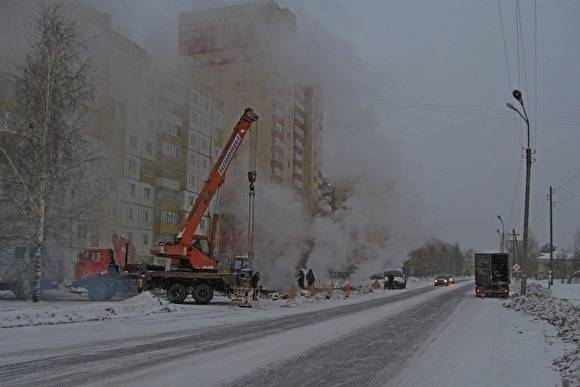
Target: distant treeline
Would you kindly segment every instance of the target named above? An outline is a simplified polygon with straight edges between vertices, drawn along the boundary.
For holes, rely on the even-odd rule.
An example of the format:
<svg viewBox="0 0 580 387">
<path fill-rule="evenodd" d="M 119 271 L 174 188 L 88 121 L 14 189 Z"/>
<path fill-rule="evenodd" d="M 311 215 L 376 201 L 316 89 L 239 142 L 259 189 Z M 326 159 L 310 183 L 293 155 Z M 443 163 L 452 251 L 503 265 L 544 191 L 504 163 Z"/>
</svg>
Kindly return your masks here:
<svg viewBox="0 0 580 387">
<path fill-rule="evenodd" d="M 409 258 L 404 264 L 406 270 L 411 276 L 422 277 L 433 276 L 437 274 L 450 274 L 455 276 L 472 274 L 473 260 L 473 250 L 462 251 L 458 243 L 453 244 L 434 238 L 425 243 L 420 247 L 407 253 Z"/>
</svg>

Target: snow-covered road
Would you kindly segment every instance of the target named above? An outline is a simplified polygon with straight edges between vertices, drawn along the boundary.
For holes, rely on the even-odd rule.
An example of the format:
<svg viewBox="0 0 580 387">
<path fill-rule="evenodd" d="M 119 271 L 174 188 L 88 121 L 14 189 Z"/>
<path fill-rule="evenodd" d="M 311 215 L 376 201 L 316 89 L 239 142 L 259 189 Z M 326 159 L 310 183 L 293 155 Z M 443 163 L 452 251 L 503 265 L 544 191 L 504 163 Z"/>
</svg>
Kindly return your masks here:
<svg viewBox="0 0 580 387">
<path fill-rule="evenodd" d="M 209 315 L 216 320 L 212 325 L 185 319 L 185 315 L 155 316 L 145 322 L 133 318 L 121 322 L 88 322 L 77 330 L 71 325 L 68 340 L 65 326 L 11 328 L 0 331 L 6 340 L 0 350 L 0 380 L 7 385 L 165 385 L 182 386 L 233 385 L 384 385 L 394 383 L 399 386 L 444 385 L 475 385 L 461 378 L 462 374 L 472 375 L 476 369 L 484 376 L 496 368 L 499 375 L 507 371 L 511 360 L 515 367 L 542 374 L 533 385 L 555 385 L 559 375 L 548 366 L 554 356 L 542 338 L 534 337 L 534 343 L 522 349 L 536 353 L 532 356 L 513 358 L 514 349 L 526 335 L 539 335 L 547 327 L 501 307 L 499 300 L 476 300 L 473 294 L 473 283 L 469 281 L 447 288 L 424 287 L 388 296 L 373 296 L 368 299 L 327 308 L 306 308 L 303 313 L 264 314 L 262 318 L 251 315 L 234 320 L 224 320 L 224 314 Z M 502 381 L 502 378 L 483 379 L 476 373 L 476 380 Z M 562 349 L 554 344 L 553 352 Z M 460 375 L 458 380 L 448 375 Z"/>
</svg>

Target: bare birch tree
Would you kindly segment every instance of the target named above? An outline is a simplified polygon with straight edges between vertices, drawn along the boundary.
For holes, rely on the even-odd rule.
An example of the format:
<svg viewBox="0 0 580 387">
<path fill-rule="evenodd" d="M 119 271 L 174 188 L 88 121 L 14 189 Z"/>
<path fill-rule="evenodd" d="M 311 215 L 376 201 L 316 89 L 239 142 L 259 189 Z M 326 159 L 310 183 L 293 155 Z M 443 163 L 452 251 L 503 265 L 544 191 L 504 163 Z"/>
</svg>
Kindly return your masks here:
<svg viewBox="0 0 580 387">
<path fill-rule="evenodd" d="M 10 224 L 6 229 L 29 247 L 29 253 L 24 264 L 22 283 L 26 299 L 39 302 L 41 285 L 43 256 L 47 240 L 60 240 L 70 231 L 70 220 L 79 218 L 94 209 L 102 192 L 90 171 L 99 160 L 95 151 L 83 133 L 83 117 L 91 101 L 94 89 L 88 57 L 84 42 L 74 21 L 60 5 L 52 5 L 50 1 L 40 11 L 34 22 L 30 48 L 22 66 L 8 77 L 11 91 L 9 107 L 10 115 L 7 133 L 0 137 L 0 200 L 4 209 L 2 217 L 8 219 Z"/>
</svg>

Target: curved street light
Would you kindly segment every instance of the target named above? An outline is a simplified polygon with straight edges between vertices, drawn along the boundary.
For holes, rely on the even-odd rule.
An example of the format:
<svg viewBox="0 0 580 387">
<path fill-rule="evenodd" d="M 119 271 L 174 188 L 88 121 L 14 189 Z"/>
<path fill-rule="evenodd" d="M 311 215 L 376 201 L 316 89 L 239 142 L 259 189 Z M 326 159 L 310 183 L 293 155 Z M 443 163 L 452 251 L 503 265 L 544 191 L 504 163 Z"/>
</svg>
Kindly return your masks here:
<svg viewBox="0 0 580 387">
<path fill-rule="evenodd" d="M 525 108 L 524 102 L 521 91 L 515 88 L 512 92 L 512 97 L 518 101 L 522 109 L 522 112 L 511 103 L 509 101 L 506 106 L 517 113 L 523 119 L 526 124 L 527 130 L 526 166 L 526 179 L 525 194 L 523 235 L 521 264 L 522 270 L 521 287 L 520 292 L 522 295 L 526 295 L 527 289 L 527 264 L 529 228 L 529 210 L 530 188 L 531 165 L 532 161 L 530 143 L 530 124 L 527 112 Z"/>
</svg>

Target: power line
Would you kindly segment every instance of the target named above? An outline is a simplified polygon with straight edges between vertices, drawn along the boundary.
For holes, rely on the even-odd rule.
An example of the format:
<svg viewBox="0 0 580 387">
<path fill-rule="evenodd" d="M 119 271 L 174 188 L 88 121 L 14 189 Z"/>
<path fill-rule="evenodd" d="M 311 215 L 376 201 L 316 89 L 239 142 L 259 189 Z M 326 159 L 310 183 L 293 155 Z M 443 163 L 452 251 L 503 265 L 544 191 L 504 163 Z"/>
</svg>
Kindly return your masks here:
<svg viewBox="0 0 580 387">
<path fill-rule="evenodd" d="M 538 39 L 537 16 L 537 0 L 534 0 L 534 123 L 535 121 L 534 130 L 534 143 L 537 143 L 538 109 L 538 101 L 539 97 L 538 90 L 538 49 L 537 51 L 538 43 Z"/>
<path fill-rule="evenodd" d="M 508 51 L 506 38 L 504 26 L 500 0 L 497 1 L 498 6 L 499 18 L 502 35 L 503 41 L 505 60 L 507 72 L 508 82 L 508 88 L 510 89 L 512 88 L 511 75 L 509 63 Z"/>
<path fill-rule="evenodd" d="M 567 185 L 579 177 L 580 177 L 580 169 L 579 169 L 566 181 L 562 184 L 557 187 L 556 189 L 560 189 Z"/>
<path fill-rule="evenodd" d="M 498 119 L 503 120 L 513 120 L 513 117 L 508 115 L 504 116 L 482 113 L 465 111 L 463 110 L 452 110 L 454 109 L 459 109 L 450 107 L 446 108 L 436 108 L 435 106 L 431 107 L 427 104 L 411 103 L 405 102 L 387 101 L 383 101 L 386 103 L 399 106 L 405 108 L 429 111 L 462 115 L 477 116 L 481 117 Z M 551 124 L 552 125 L 561 126 L 580 127 L 580 124 L 567 123 L 549 120 L 538 120 L 539 123 Z M 492 109 L 488 111 L 493 112 Z"/>
<path fill-rule="evenodd" d="M 525 46 L 523 38 L 523 29 L 522 22 L 520 4 L 520 0 L 516 0 L 516 4 L 518 12 L 517 13 L 517 18 L 516 22 L 518 23 L 519 29 L 519 44 L 521 44 L 522 56 L 522 63 L 524 82 L 526 91 L 527 92 L 523 94 L 525 99 L 526 97 L 528 106 L 529 106 L 529 93 L 530 89 L 528 84 L 527 67 L 526 63 Z"/>
<path fill-rule="evenodd" d="M 508 217 L 508 224 L 513 224 L 512 221 L 513 210 L 516 202 L 517 196 L 519 192 L 520 183 L 523 169 L 523 160 L 520 159 L 517 177 L 511 205 Z"/>
<path fill-rule="evenodd" d="M 536 220 L 538 216 L 544 208 L 546 205 L 546 201 L 543 201 L 543 203 L 539 210 L 535 213 L 534 217 L 532 218 L 533 220 L 534 225 L 536 224 Z"/>
<path fill-rule="evenodd" d="M 515 5 L 515 23 L 516 31 L 517 63 L 518 85 L 519 87 L 521 84 L 520 59 L 520 51 L 519 38 L 520 32 L 518 20 L 520 18 L 518 17 L 519 11 L 519 0 L 516 0 Z"/>
<path fill-rule="evenodd" d="M 578 198 L 580 198 L 580 194 L 576 195 L 574 195 L 565 199 L 565 200 L 560 201 L 560 203 L 561 205 L 568 202 Z"/>
</svg>

